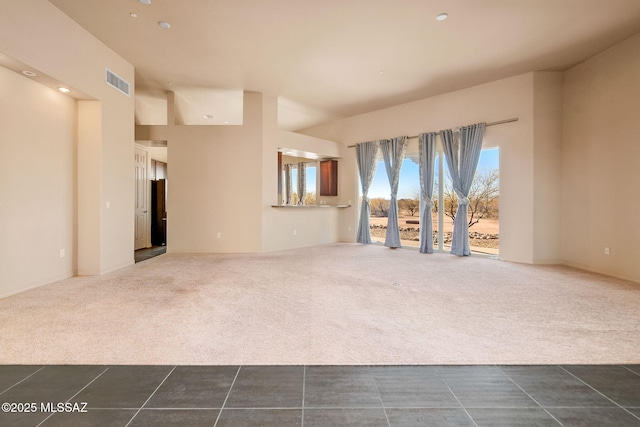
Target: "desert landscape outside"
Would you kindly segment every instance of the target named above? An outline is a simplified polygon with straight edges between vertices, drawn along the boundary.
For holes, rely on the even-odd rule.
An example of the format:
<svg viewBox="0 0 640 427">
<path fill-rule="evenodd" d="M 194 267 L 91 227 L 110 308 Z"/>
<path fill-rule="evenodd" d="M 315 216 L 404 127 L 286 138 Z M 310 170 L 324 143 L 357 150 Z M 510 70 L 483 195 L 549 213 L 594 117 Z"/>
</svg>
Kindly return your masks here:
<svg viewBox="0 0 640 427">
<path fill-rule="evenodd" d="M 499 222 L 498 218 L 483 219 L 469 229 L 470 243 L 471 251 L 476 254 L 495 255 L 499 255 Z M 413 247 L 419 247 L 419 232 L 420 228 L 419 219 L 419 214 L 412 215 L 400 209 L 398 217 L 402 246 Z M 372 241 L 380 243 L 384 243 L 386 232 L 388 217 L 370 216 L 370 228 Z M 445 216 L 443 231 L 444 234 L 443 251 L 450 251 L 450 240 L 453 224 L 453 219 Z M 432 217 L 434 241 L 434 250 L 437 250 L 438 246 L 437 238 L 438 234 L 438 214 L 433 212 Z"/>
</svg>

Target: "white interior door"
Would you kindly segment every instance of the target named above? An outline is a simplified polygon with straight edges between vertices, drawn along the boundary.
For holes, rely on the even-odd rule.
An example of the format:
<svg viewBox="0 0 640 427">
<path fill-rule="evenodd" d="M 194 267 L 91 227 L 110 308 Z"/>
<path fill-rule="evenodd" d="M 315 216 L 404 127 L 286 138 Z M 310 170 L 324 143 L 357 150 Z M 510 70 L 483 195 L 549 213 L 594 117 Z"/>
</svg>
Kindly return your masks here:
<svg viewBox="0 0 640 427">
<path fill-rule="evenodd" d="M 148 166 L 148 151 L 142 147 L 136 145 L 135 150 L 135 250 L 150 246 L 149 207 L 149 191 Z"/>
</svg>

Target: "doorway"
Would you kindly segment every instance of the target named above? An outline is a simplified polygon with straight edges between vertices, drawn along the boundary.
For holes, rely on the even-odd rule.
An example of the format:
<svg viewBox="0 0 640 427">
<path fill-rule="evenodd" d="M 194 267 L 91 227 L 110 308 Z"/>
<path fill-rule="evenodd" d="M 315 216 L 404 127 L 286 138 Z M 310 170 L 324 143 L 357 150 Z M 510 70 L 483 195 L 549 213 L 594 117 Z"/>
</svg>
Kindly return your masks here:
<svg viewBox="0 0 640 427">
<path fill-rule="evenodd" d="M 151 185 L 151 219 L 150 223 L 151 237 L 151 244 L 153 247 L 162 246 L 166 246 L 167 238 L 166 240 L 167 231 L 166 222 L 167 218 L 166 211 L 167 187 L 167 163 L 159 160 L 151 159 L 150 179 Z"/>
<path fill-rule="evenodd" d="M 135 262 L 142 261 L 165 253 L 167 245 L 167 213 L 168 179 L 167 147 L 165 141 L 137 141 L 136 146 L 136 201 Z"/>
<path fill-rule="evenodd" d="M 149 154 L 146 148 L 141 146 L 136 145 L 135 150 L 135 214 L 134 249 L 137 250 L 150 246 L 149 211 L 149 205 L 150 201 L 149 192 Z"/>
</svg>

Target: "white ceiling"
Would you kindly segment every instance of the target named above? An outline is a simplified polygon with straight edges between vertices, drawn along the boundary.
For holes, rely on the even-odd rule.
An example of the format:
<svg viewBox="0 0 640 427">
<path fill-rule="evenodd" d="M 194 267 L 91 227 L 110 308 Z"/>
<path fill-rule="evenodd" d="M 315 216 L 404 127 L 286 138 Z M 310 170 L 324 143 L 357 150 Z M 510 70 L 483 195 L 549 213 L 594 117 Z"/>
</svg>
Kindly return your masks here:
<svg viewBox="0 0 640 427">
<path fill-rule="evenodd" d="M 135 93 L 146 103 L 144 117 L 163 116 L 157 112 L 166 90 L 174 91 L 194 119 L 210 114 L 222 122 L 226 110 L 238 110 L 241 91 L 255 91 L 279 97 L 279 120 L 281 128 L 295 130 L 339 118 L 346 117 L 535 70 L 564 70 L 640 31 L 640 0 L 246 0 L 152 0 L 150 5 L 141 4 L 138 0 L 49 0 L 136 67 Z M 450 18 L 440 23 L 434 19 L 440 12 L 447 12 Z M 168 30 L 158 27 L 158 20 L 172 24 Z"/>
</svg>

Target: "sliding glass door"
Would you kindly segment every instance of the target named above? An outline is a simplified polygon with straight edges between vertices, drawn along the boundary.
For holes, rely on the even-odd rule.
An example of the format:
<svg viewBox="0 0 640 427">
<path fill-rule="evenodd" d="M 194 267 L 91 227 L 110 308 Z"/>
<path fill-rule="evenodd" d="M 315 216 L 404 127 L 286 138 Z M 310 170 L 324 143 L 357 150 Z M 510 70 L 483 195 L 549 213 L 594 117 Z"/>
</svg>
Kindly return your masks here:
<svg viewBox="0 0 640 427">
<path fill-rule="evenodd" d="M 468 217 L 470 245 L 473 254 L 498 255 L 499 247 L 499 147 L 482 149 L 473 185 L 469 197 L 470 201 Z M 420 208 L 420 189 L 417 140 L 411 140 L 409 144 L 400 174 L 398 197 L 398 223 L 403 247 L 419 247 Z M 444 159 L 442 146 L 439 142 L 436 158 L 433 196 L 434 204 L 432 216 L 434 240 L 434 250 L 447 253 L 450 249 L 453 222 L 457 208 L 457 197 L 454 192 L 447 165 Z M 370 225 L 372 242 L 384 243 L 390 199 L 390 189 L 383 161 L 380 159 L 369 193 L 371 205 Z"/>
</svg>

